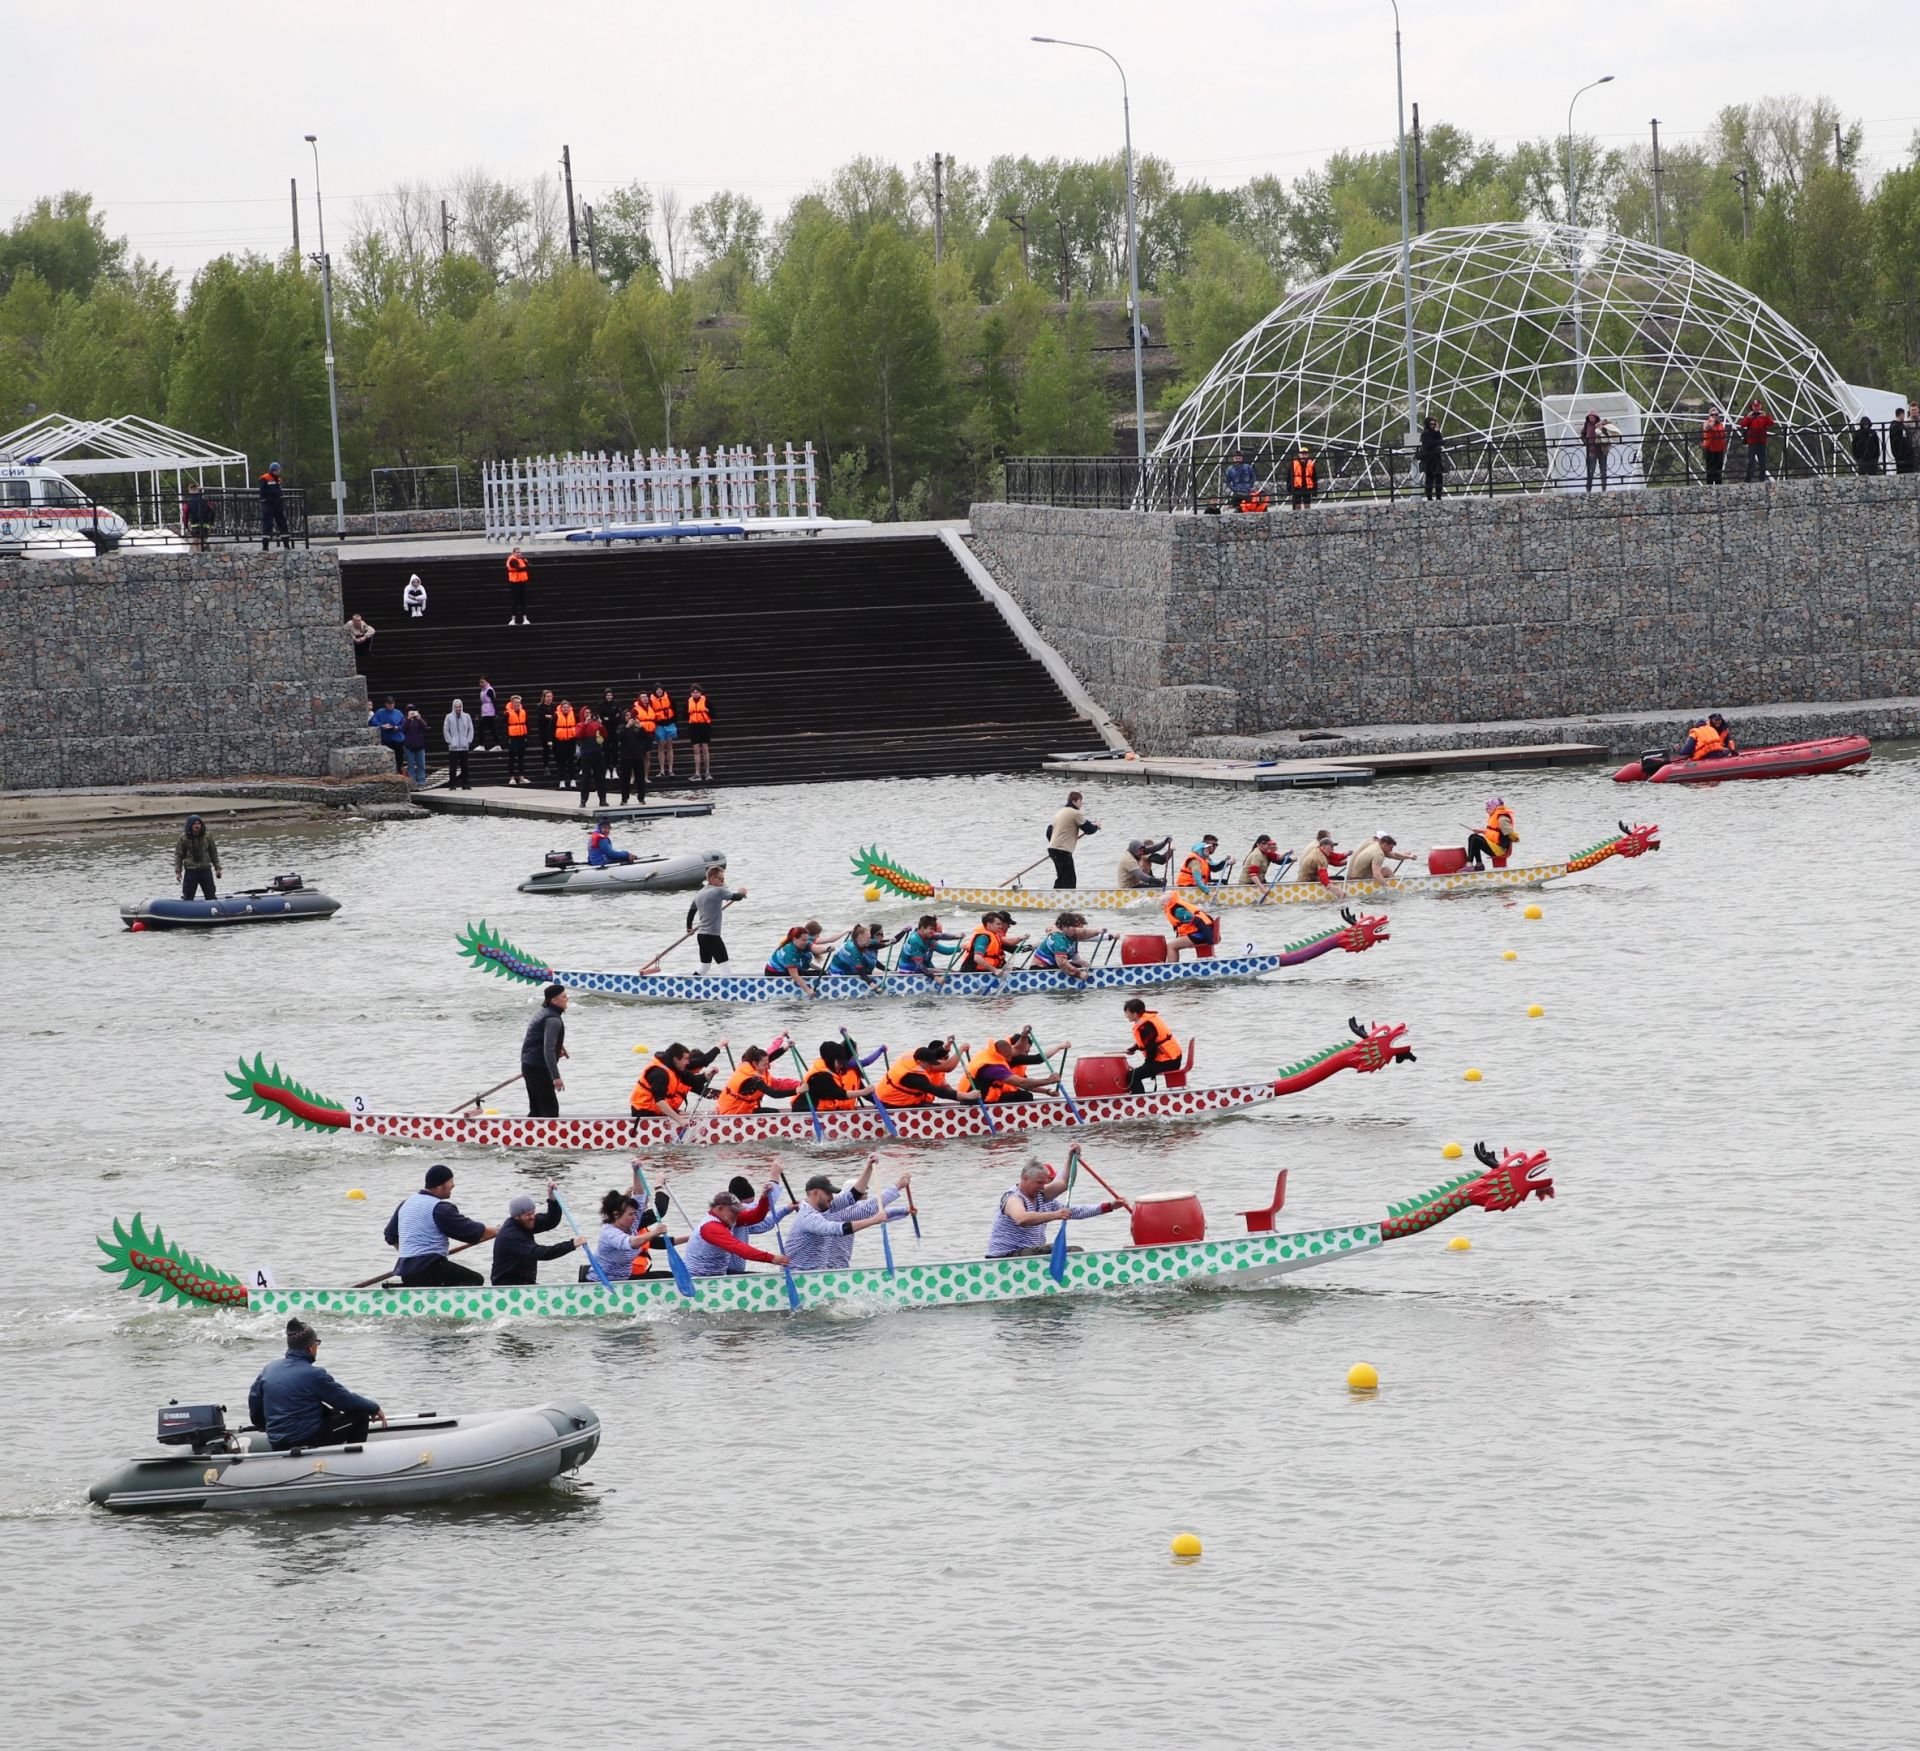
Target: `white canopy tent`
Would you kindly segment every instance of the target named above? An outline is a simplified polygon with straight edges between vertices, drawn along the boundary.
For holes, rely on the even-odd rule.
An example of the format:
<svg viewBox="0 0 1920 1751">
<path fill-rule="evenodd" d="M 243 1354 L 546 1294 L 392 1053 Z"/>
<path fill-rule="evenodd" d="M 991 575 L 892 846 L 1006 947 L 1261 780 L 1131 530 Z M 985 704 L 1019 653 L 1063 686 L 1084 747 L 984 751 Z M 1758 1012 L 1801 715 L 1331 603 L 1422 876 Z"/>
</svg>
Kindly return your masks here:
<svg viewBox="0 0 1920 1751">
<path fill-rule="evenodd" d="M 0 456 L 16 462 L 44 466 L 74 480 L 104 476 L 132 477 L 134 522 L 170 525 L 178 522 L 178 505 L 193 482 L 216 485 L 241 489 L 250 485 L 247 455 L 136 415 L 88 421 L 53 413 L 0 437 Z M 172 475 L 172 495 L 164 493 L 163 476 Z M 228 470 L 238 470 L 238 482 L 228 482 Z"/>
</svg>

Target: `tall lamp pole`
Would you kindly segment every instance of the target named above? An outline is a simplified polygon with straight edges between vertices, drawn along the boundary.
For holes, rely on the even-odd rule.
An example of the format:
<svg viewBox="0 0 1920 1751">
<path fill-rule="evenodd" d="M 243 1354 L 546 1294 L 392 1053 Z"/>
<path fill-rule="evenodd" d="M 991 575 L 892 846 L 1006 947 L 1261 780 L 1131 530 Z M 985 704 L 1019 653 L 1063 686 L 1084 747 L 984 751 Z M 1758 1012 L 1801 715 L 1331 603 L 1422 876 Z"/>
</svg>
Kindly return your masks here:
<svg viewBox="0 0 1920 1751">
<path fill-rule="evenodd" d="M 1411 452 L 1420 441 L 1415 360 L 1411 272 L 1411 234 L 1409 214 L 1408 171 L 1401 28 L 1398 0 L 1391 0 L 1395 19 L 1396 90 L 1398 117 L 1399 188 L 1401 215 L 1401 273 L 1403 285 L 1403 345 L 1407 400 L 1406 445 Z"/>
<path fill-rule="evenodd" d="M 1577 399 L 1583 390 L 1585 355 L 1581 302 L 1581 278 L 1584 249 L 1578 234 L 1577 185 L 1574 154 L 1573 111 L 1579 95 L 1615 80 L 1609 73 L 1577 89 L 1569 102 L 1567 116 L 1566 155 L 1569 227 L 1574 233 L 1571 243 L 1573 258 L 1570 264 L 1571 296 L 1574 333 L 1575 367 L 1574 394 Z"/>
<path fill-rule="evenodd" d="M 333 470 L 332 490 L 335 506 L 337 538 L 345 538 L 344 509 L 345 490 L 342 467 L 337 393 L 336 364 L 331 322 L 332 314 L 330 260 L 326 249 L 319 163 L 316 134 L 303 136 L 312 148 L 315 168 L 316 206 L 319 222 L 320 262 L 322 274 L 326 367 L 329 393 Z"/>
<path fill-rule="evenodd" d="M 1577 197 L 1577 185 L 1575 173 L 1573 124 L 1573 110 L 1579 96 L 1590 90 L 1614 81 L 1615 76 L 1608 74 L 1578 89 L 1570 100 L 1567 115 L 1566 150 L 1569 224 L 1578 228 Z"/>
<path fill-rule="evenodd" d="M 1127 217 L 1133 368 L 1135 396 L 1137 457 L 1141 468 L 1141 492 L 1145 490 L 1145 466 L 1147 454 L 1145 431 L 1140 292 L 1139 285 L 1134 176 L 1130 128 L 1130 99 L 1125 71 L 1115 56 L 1097 45 L 1046 36 L 1034 36 L 1031 40 L 1038 43 L 1081 48 L 1105 56 L 1120 74 L 1123 94 L 1123 122 L 1125 146 L 1126 206 Z"/>
</svg>

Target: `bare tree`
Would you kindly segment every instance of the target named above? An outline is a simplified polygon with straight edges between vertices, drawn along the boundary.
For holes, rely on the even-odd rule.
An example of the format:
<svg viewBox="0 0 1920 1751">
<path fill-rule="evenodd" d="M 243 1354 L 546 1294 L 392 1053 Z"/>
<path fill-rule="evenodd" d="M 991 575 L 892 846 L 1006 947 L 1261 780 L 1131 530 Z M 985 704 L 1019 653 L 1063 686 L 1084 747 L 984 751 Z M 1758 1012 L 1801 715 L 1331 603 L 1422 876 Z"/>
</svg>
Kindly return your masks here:
<svg viewBox="0 0 1920 1751">
<path fill-rule="evenodd" d="M 478 166 L 461 171 L 452 179 L 451 196 L 462 217 L 462 234 L 466 248 L 498 283 L 511 276 L 516 266 L 515 237 L 525 229 L 533 213 L 525 192 L 492 176 Z"/>
<path fill-rule="evenodd" d="M 665 285 L 670 291 L 680 283 L 682 264 L 687 252 L 687 224 L 684 204 L 676 189 L 664 184 L 658 187 L 655 197 L 656 224 L 660 241 L 659 255 L 665 266 Z"/>
</svg>

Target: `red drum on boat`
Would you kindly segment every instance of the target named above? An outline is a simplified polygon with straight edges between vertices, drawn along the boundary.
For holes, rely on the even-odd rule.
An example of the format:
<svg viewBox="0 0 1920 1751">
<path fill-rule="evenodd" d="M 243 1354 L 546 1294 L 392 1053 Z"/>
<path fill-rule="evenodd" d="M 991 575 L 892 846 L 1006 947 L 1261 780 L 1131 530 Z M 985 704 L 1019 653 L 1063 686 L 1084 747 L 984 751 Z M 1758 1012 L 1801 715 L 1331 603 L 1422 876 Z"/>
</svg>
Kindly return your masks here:
<svg viewBox="0 0 1920 1751">
<path fill-rule="evenodd" d="M 1443 846 L 1431 848 L 1428 858 L 1428 868 L 1431 875 L 1440 876 L 1458 873 L 1464 869 L 1468 856 L 1462 847 Z"/>
<path fill-rule="evenodd" d="M 1082 1055 L 1074 1060 L 1073 1084 L 1076 1096 L 1083 1097 L 1123 1094 L 1127 1092 L 1129 1072 L 1128 1059 L 1123 1055 L 1097 1056 Z"/>
<path fill-rule="evenodd" d="M 1125 965 L 1164 963 L 1168 957 L 1168 946 L 1164 937 L 1157 934 L 1127 934 L 1120 939 L 1120 962 Z"/>
<path fill-rule="evenodd" d="M 1141 1246 L 1196 1242 L 1205 1239 L 1205 1216 L 1199 1199 L 1194 1192 L 1182 1191 L 1139 1196 L 1134 1201 L 1131 1231 L 1133 1244 Z"/>
</svg>

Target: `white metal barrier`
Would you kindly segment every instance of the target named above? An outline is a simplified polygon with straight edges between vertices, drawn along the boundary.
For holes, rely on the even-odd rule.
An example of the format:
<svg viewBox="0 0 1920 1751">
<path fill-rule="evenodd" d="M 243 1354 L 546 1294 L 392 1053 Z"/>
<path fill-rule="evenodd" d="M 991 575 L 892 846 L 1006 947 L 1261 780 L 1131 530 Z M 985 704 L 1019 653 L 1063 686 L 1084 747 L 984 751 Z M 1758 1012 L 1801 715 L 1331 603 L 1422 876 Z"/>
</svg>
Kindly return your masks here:
<svg viewBox="0 0 1920 1751">
<path fill-rule="evenodd" d="M 520 458 L 483 466 L 485 532 L 490 540 L 515 541 L 556 531 L 674 523 L 819 522 L 815 453 L 810 441 L 797 450 L 791 443 L 758 451 L 746 446 L 646 452 Z"/>
</svg>

